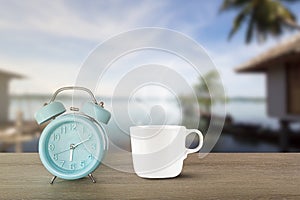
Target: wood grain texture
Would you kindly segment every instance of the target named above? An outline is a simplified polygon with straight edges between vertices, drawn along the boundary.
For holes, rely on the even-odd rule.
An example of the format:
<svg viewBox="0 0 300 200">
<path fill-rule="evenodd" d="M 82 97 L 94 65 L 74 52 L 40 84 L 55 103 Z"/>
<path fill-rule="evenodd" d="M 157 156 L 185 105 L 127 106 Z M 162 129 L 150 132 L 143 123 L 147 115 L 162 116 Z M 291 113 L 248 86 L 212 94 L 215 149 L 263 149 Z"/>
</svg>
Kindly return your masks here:
<svg viewBox="0 0 300 200">
<path fill-rule="evenodd" d="M 203 159 L 198 158 L 197 154 L 190 155 L 185 161 L 183 173 L 178 177 L 172 179 L 156 180 L 151 180 L 139 178 L 135 174 L 120 172 L 105 166 L 102 166 L 93 173 L 98 183 L 93 184 L 88 178 L 74 181 L 68 181 L 59 179 L 52 185 L 48 184 L 51 176 L 42 165 L 37 154 L 0 154 L 0 200 L 13 199 L 126 199 L 232 199 L 300 199 L 300 154 L 248 154 L 244 153 L 240 154 L 230 154 L 220 153 L 210 154 Z"/>
</svg>

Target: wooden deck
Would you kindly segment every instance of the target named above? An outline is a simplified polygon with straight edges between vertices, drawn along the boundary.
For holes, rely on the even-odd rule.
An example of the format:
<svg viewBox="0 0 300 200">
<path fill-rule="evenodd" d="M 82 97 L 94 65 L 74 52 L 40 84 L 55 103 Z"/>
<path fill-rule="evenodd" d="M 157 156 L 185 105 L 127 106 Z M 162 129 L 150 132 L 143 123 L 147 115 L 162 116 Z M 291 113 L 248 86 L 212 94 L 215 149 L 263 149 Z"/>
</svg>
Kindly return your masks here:
<svg viewBox="0 0 300 200">
<path fill-rule="evenodd" d="M 75 181 L 67 181 L 59 179 L 52 185 L 48 184 L 51 176 L 42 165 L 37 153 L 27 154 L 2 153 L 0 156 L 0 199 L 84 199 L 198 199 L 300 199 L 300 154 L 235 154 L 216 153 L 210 154 L 203 159 L 199 159 L 197 154 L 190 155 L 185 161 L 185 165 L 182 174 L 178 177 L 173 179 L 157 180 L 150 180 L 139 178 L 135 174 L 120 172 L 105 166 L 102 166 L 93 173 L 98 183 L 93 184 L 88 178 Z"/>
</svg>

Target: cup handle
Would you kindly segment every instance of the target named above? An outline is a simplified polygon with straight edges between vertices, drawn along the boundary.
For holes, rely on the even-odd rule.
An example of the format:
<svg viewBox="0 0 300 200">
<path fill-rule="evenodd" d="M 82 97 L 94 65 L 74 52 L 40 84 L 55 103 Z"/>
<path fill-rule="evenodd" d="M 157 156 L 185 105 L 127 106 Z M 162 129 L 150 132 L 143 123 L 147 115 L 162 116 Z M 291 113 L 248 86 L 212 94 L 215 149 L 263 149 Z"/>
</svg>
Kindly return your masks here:
<svg viewBox="0 0 300 200">
<path fill-rule="evenodd" d="M 196 148 L 192 149 L 186 148 L 186 154 L 194 153 L 198 151 L 202 148 L 203 144 L 203 136 L 201 132 L 199 130 L 195 129 L 187 129 L 186 132 L 186 137 L 191 133 L 197 133 L 199 137 L 199 144 Z"/>
</svg>

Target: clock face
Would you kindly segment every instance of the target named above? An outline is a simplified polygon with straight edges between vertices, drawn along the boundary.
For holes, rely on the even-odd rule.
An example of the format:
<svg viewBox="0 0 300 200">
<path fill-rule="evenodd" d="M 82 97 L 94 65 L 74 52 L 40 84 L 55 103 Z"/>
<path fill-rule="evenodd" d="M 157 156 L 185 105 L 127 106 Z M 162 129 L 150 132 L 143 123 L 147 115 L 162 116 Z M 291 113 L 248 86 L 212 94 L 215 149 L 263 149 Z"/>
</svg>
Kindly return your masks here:
<svg viewBox="0 0 300 200">
<path fill-rule="evenodd" d="M 57 118 L 48 125 L 44 130 L 41 136 L 39 144 L 39 151 L 42 162 L 48 170 L 52 174 L 65 179 L 77 179 L 86 176 L 97 168 L 101 161 L 105 152 L 106 146 L 106 140 L 103 129 L 89 118 L 78 114 L 68 114 Z"/>
</svg>

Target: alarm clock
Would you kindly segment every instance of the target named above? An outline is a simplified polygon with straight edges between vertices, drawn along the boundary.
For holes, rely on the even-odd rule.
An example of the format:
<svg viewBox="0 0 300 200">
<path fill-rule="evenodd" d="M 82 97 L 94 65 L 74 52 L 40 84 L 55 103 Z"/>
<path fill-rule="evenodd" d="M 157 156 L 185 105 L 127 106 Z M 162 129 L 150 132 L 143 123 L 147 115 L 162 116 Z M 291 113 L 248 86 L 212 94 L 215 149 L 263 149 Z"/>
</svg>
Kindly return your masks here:
<svg viewBox="0 0 300 200">
<path fill-rule="evenodd" d="M 45 167 L 53 176 L 50 182 L 52 184 L 57 177 L 69 180 L 79 179 L 88 176 L 94 183 L 96 182 L 91 173 L 98 168 L 108 148 L 108 141 L 103 124 L 107 124 L 111 116 L 110 112 L 104 109 L 103 102 L 97 103 L 96 99 L 92 92 L 88 89 L 83 87 L 72 86 L 58 89 L 53 95 L 49 103 L 45 104 L 41 109 L 36 112 L 35 118 L 38 124 L 42 124 L 51 120 L 52 120 L 45 128 L 41 134 L 39 141 L 39 154 L 41 162 Z M 57 94 L 65 90 L 81 90 L 87 92 L 91 97 L 92 101 L 84 103 L 82 108 L 71 107 L 69 113 L 63 114 L 67 111 L 62 102 L 55 101 Z"/>
</svg>

